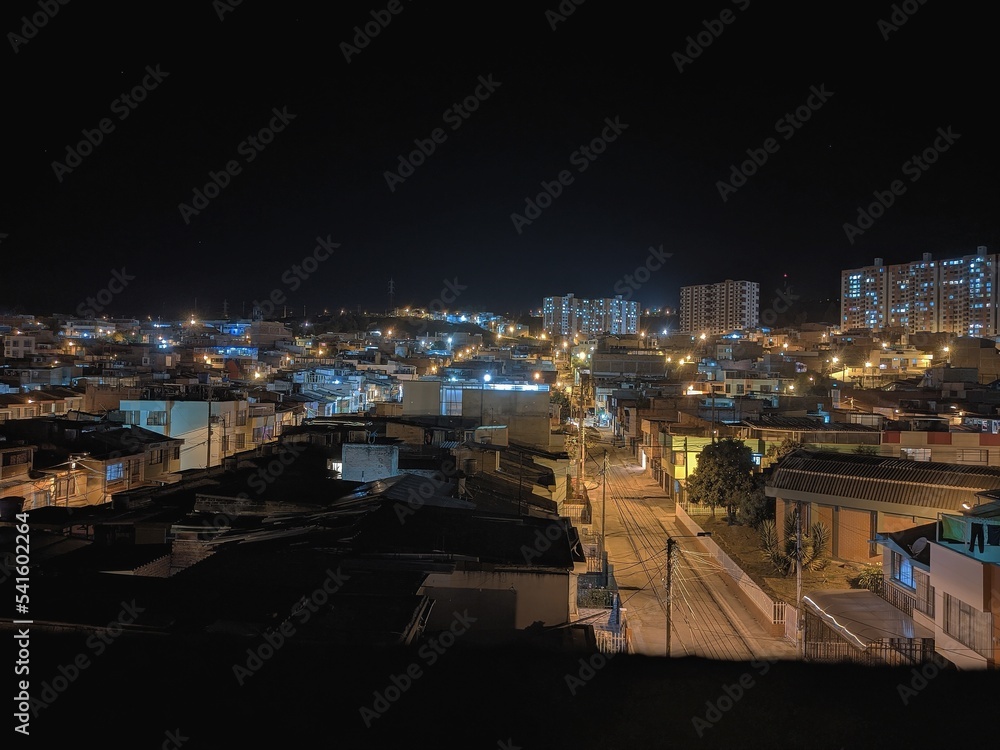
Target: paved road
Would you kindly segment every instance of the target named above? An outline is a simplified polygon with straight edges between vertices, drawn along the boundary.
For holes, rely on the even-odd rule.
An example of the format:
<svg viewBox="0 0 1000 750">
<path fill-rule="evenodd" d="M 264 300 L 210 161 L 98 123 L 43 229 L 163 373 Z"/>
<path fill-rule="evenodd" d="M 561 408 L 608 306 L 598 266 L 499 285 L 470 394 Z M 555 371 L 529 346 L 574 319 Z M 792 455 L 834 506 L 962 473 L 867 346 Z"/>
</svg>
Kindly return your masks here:
<svg viewBox="0 0 1000 750">
<path fill-rule="evenodd" d="M 588 489 L 594 513 L 594 531 L 601 531 L 602 494 L 608 529 L 607 548 L 632 631 L 634 648 L 638 654 L 664 656 L 666 649 L 666 611 L 665 602 L 666 538 L 673 535 L 676 539 L 671 636 L 671 657 L 691 655 L 724 660 L 747 660 L 755 658 L 796 658 L 793 645 L 781 638 L 770 636 L 735 594 L 735 586 L 706 553 L 697 538 L 677 538 L 687 533 L 676 522 L 673 506 L 664 491 L 637 466 L 627 448 L 614 448 L 610 442 L 610 430 L 602 430 L 603 441 L 591 449 L 586 472 Z M 608 452 L 609 473 L 607 489 L 601 487 L 600 471 L 605 448 Z"/>
</svg>

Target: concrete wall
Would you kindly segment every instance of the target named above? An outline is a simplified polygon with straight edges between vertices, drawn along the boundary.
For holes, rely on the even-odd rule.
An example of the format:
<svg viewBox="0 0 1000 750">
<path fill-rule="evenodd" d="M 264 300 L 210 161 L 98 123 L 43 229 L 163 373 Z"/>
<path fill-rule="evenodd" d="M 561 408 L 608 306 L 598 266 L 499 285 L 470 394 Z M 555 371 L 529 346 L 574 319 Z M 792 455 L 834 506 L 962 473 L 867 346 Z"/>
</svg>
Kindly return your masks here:
<svg viewBox="0 0 1000 750">
<path fill-rule="evenodd" d="M 506 425 L 508 429 L 508 437 L 511 442 L 521 443 L 548 448 L 550 440 L 549 411 L 549 393 L 544 391 L 499 391 L 487 389 L 467 389 L 462 392 L 462 415 L 467 418 L 474 417 L 481 420 L 484 425 Z"/>
<path fill-rule="evenodd" d="M 349 481 L 371 482 L 375 480 L 398 475 L 398 447 L 394 445 L 345 444 L 342 448 L 343 452 L 343 464 L 342 479 Z"/>
<path fill-rule="evenodd" d="M 423 381 L 419 380 L 402 384 L 402 416 L 436 416 L 441 414 L 441 380 L 435 380 Z"/>
</svg>

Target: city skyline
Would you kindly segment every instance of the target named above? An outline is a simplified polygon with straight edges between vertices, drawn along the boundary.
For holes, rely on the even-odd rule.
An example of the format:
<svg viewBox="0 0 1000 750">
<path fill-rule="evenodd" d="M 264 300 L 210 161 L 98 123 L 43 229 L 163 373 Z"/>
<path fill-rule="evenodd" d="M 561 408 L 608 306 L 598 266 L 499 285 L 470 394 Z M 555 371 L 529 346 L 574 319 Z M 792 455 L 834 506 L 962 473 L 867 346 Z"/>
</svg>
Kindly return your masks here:
<svg viewBox="0 0 1000 750">
<path fill-rule="evenodd" d="M 989 63 L 978 27 L 956 11 L 918 4 L 895 21 L 893 5 L 828 9 L 786 32 L 785 11 L 741 1 L 666 10 L 665 25 L 643 23 L 641 15 L 596 4 L 543 5 L 466 19 L 459 34 L 450 9 L 348 3 L 329 11 L 222 4 L 137 12 L 127 5 L 85 9 L 68 4 L 40 20 L 37 2 L 11 8 L 5 19 L 9 101 L 23 103 L 6 148 L 11 175 L 0 203 L 0 234 L 6 265 L 0 301 L 13 309 L 70 312 L 108 286 L 115 273 L 130 279 L 113 298 L 116 311 L 175 317 L 228 304 L 233 312 L 278 295 L 292 309 L 389 309 L 389 280 L 397 306 L 427 306 L 447 292 L 457 307 L 528 311 L 558 289 L 608 299 L 626 289 L 645 307 L 678 307 L 680 288 L 737 277 L 758 282 L 765 301 L 789 285 L 802 300 L 838 297 L 840 270 L 865 266 L 876 256 L 897 264 L 927 252 L 940 259 L 1000 247 L 992 206 L 996 145 L 982 116 L 976 73 Z M 655 249 L 666 257 L 641 285 L 625 282 Z M 93 38 L 106 35 L 117 43 L 93 47 Z M 53 260 L 55 270 L 42 281 L 39 269 Z"/>
</svg>

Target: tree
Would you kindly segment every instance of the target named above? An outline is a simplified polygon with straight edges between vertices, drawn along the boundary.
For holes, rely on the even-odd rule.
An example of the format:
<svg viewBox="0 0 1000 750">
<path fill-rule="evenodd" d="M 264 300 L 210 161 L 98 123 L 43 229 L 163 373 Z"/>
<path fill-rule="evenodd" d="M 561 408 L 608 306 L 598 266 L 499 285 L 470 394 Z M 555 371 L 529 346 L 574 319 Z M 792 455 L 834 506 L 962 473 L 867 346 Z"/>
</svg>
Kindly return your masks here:
<svg viewBox="0 0 1000 750">
<path fill-rule="evenodd" d="M 764 520 L 758 529 L 762 548 L 765 557 L 771 561 L 775 568 L 781 575 L 786 576 L 795 571 L 796 553 L 796 516 L 794 511 L 790 511 L 784 518 L 784 544 L 778 541 L 775 521 L 771 520 Z M 828 563 L 830 544 L 830 530 L 820 522 L 815 522 L 807 530 L 803 530 L 801 549 L 801 562 L 803 570 L 820 570 Z"/>
<path fill-rule="evenodd" d="M 696 503 L 703 503 L 710 506 L 714 519 L 716 506 L 721 506 L 726 509 L 730 523 L 734 522 L 742 499 L 753 492 L 757 485 L 754 475 L 755 466 L 750 448 L 734 438 L 725 438 L 702 448 L 698 461 L 698 469 L 688 478 L 687 487 L 690 499 Z"/>
<path fill-rule="evenodd" d="M 878 450 L 872 445 L 866 445 L 862 444 L 857 446 L 854 451 L 855 454 L 862 455 L 878 455 Z"/>
<path fill-rule="evenodd" d="M 765 495 L 763 482 L 757 480 L 754 490 L 741 497 L 738 506 L 738 519 L 741 524 L 756 528 L 764 521 L 768 519 L 773 519 L 775 510 L 774 500 Z"/>
<path fill-rule="evenodd" d="M 785 437 L 780 444 L 773 444 L 768 447 L 765 453 L 765 457 L 769 459 L 771 463 L 777 463 L 787 455 L 803 447 L 802 443 L 789 437 Z"/>
</svg>

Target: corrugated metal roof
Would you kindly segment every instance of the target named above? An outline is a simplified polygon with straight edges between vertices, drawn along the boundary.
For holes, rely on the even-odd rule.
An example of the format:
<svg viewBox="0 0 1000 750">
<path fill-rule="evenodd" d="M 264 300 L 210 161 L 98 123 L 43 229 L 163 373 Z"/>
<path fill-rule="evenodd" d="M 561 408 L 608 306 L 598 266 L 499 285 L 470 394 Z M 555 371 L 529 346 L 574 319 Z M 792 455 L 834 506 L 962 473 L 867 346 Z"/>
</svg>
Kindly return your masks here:
<svg viewBox="0 0 1000 750">
<path fill-rule="evenodd" d="M 855 499 L 952 510 L 958 510 L 963 502 L 975 503 L 975 493 L 990 489 L 1000 489 L 1000 467 L 922 462 L 898 458 L 808 451 L 800 450 L 784 458 L 774 471 L 766 487 L 775 490 L 790 490 Z"/>
<path fill-rule="evenodd" d="M 874 427 L 855 423 L 835 422 L 825 423 L 818 419 L 803 417 L 790 417 L 766 415 L 756 419 L 743 419 L 742 424 L 758 429 L 769 429 L 803 431 L 839 431 L 862 432 L 879 432 L 880 430 Z"/>
</svg>

